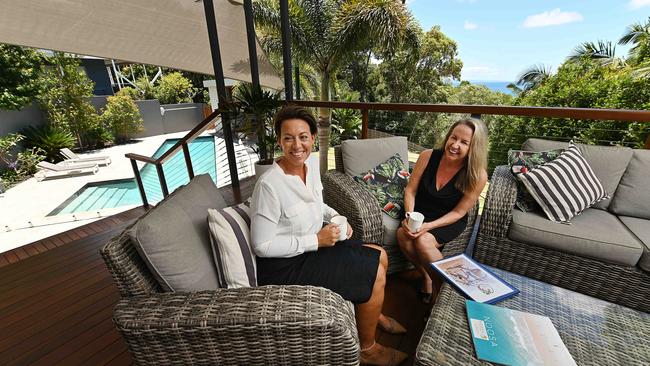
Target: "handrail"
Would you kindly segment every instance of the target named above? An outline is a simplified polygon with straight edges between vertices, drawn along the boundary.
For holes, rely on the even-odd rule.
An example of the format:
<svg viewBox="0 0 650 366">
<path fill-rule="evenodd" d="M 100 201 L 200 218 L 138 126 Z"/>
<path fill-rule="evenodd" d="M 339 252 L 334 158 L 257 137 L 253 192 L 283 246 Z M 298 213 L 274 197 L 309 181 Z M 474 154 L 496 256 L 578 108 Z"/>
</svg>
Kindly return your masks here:
<svg viewBox="0 0 650 366">
<path fill-rule="evenodd" d="M 624 121 L 650 122 L 650 110 L 629 110 L 584 108 L 542 107 L 516 106 L 475 105 L 431 104 L 389 103 L 376 103 L 354 102 L 293 100 L 285 102 L 308 107 L 344 108 L 361 110 L 362 116 L 362 138 L 368 138 L 368 110 L 402 111 L 407 112 L 462 113 L 478 117 L 483 114 L 537 117 Z M 155 164 L 164 196 L 168 196 L 168 192 L 162 164 L 181 150 L 183 150 L 190 180 L 194 174 L 187 144 L 200 135 L 216 117 L 224 112 L 218 109 L 212 113 L 190 131 L 157 159 L 133 153 L 128 153 L 124 155 L 131 160 L 132 167 L 140 192 L 144 206 L 148 207 L 146 196 L 136 161 Z M 239 186 L 232 185 L 236 199 L 242 198 Z M 650 149 L 650 135 L 645 144 L 645 149 Z"/>
<path fill-rule="evenodd" d="M 158 160 L 151 157 L 133 153 L 128 153 L 124 156 L 132 160 L 135 160 L 147 163 L 156 164 L 158 164 Z"/>
<path fill-rule="evenodd" d="M 182 138 L 169 149 L 158 158 L 161 164 L 169 159 L 173 155 L 182 149 L 183 144 L 191 142 L 194 139 L 207 129 L 210 123 L 215 118 L 223 112 L 219 110 L 216 110 L 213 112 L 200 123 L 191 130 Z"/>
<path fill-rule="evenodd" d="M 194 174 L 191 159 L 189 152 L 188 143 L 197 137 L 206 130 L 212 121 L 222 113 L 218 108 L 208 116 L 159 157 L 155 158 L 133 153 L 128 153 L 124 156 L 131 160 L 132 169 L 136 180 L 144 207 L 148 208 L 149 206 L 144 187 L 136 161 L 152 164 L 155 166 L 159 179 L 163 196 L 166 197 L 169 193 L 162 165 L 166 161 L 182 149 L 184 154 L 189 177 L 193 178 Z M 235 197 L 239 197 L 241 193 L 235 190 Z"/>
<path fill-rule="evenodd" d="M 472 105 L 432 104 L 386 103 L 348 102 L 331 101 L 325 102 L 319 101 L 294 100 L 289 103 L 310 107 L 341 108 L 365 110 L 379 110 L 415 112 L 460 113 L 475 114 L 512 115 L 534 117 L 568 118 L 577 119 L 604 120 L 650 122 L 650 111 L 644 110 L 631 110 L 584 108 L 542 107 L 518 106 Z"/>
</svg>

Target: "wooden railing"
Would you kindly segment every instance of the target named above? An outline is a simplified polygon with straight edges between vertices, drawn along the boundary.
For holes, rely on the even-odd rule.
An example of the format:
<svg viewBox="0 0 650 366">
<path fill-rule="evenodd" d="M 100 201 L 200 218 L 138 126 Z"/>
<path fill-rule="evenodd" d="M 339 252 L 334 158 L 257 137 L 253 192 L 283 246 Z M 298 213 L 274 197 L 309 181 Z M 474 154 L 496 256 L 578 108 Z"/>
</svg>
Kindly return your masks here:
<svg viewBox="0 0 650 366">
<path fill-rule="evenodd" d="M 516 106 L 470 105 L 430 104 L 386 103 L 335 102 L 309 101 L 296 100 L 291 103 L 308 107 L 316 107 L 358 109 L 362 114 L 362 138 L 367 138 L 368 124 L 368 110 L 375 110 L 411 112 L 450 113 L 468 114 L 480 118 L 482 114 L 495 115 L 502 115 L 555 118 L 565 118 L 589 120 L 604 120 L 623 121 L 650 122 L 650 111 L 642 110 L 630 110 L 582 108 L 538 107 Z M 645 148 L 650 148 L 650 135 L 645 144 Z"/>
<path fill-rule="evenodd" d="M 310 107 L 343 108 L 360 110 L 362 114 L 362 138 L 368 138 L 368 110 L 375 110 L 411 112 L 448 113 L 469 114 L 480 119 L 481 115 L 501 115 L 556 118 L 567 118 L 585 120 L 592 120 L 650 122 L 650 111 L 642 110 L 631 110 L 580 108 L 535 107 L 515 106 L 471 105 L 429 104 L 417 104 L 397 103 L 393 104 L 379 103 L 341 102 L 332 101 L 328 102 L 316 101 L 294 100 L 289 103 Z M 221 114 L 218 109 L 206 118 L 157 159 L 133 153 L 129 153 L 125 155 L 130 160 L 143 202 L 144 208 L 149 206 L 137 163 L 138 161 L 155 165 L 161 185 L 163 197 L 166 197 L 169 193 L 163 170 L 162 164 L 182 149 L 190 179 L 194 176 L 191 158 L 189 151 L 188 143 L 197 137 L 209 127 L 211 122 Z M 238 185 L 233 184 L 233 193 L 236 200 L 242 200 Z M 650 135 L 645 142 L 645 148 L 650 150 Z"/>
</svg>

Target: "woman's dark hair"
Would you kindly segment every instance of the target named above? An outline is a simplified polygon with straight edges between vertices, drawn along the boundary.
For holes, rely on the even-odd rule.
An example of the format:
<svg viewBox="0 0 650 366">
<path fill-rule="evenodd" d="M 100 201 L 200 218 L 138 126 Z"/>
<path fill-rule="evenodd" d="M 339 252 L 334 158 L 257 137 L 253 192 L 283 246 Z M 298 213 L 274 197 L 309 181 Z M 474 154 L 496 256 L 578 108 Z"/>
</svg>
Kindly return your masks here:
<svg viewBox="0 0 650 366">
<path fill-rule="evenodd" d="M 315 118 L 309 109 L 300 106 L 288 104 L 279 111 L 277 113 L 274 118 L 274 128 L 276 136 L 279 138 L 281 133 L 281 127 L 283 122 L 287 120 L 294 119 L 300 119 L 305 121 L 309 125 L 310 133 L 314 136 L 317 132 L 317 123 Z"/>
</svg>

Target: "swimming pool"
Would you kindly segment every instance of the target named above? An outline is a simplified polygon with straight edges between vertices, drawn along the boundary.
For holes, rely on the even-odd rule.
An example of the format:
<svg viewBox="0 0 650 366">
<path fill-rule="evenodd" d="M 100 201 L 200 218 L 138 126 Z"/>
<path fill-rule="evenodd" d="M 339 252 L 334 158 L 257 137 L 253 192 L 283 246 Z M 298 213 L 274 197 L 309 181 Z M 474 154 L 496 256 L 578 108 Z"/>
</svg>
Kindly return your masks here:
<svg viewBox="0 0 650 366">
<path fill-rule="evenodd" d="M 51 212 L 48 216 L 98 210 L 131 205 L 141 205 L 142 202 L 135 179 L 124 179 L 102 182 L 93 182 L 86 185 Z M 210 136 L 201 136 L 189 143 L 189 150 L 195 175 L 204 174 L 209 174 L 216 183 L 216 159 L 214 138 Z M 183 154 L 179 152 L 163 164 L 163 168 L 169 192 L 173 191 L 180 186 L 190 182 Z M 155 203 L 162 200 L 163 196 L 155 166 L 147 163 L 140 171 L 148 202 Z M 164 141 L 152 157 L 157 158 L 174 145 L 179 139 L 169 139 Z"/>
</svg>

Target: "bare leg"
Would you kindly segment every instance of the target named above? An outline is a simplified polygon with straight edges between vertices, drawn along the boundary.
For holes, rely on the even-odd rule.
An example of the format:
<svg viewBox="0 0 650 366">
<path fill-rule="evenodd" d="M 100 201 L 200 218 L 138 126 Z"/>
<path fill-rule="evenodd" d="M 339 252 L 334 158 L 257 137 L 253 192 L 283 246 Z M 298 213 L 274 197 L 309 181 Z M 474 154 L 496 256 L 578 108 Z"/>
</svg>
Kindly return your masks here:
<svg viewBox="0 0 650 366">
<path fill-rule="evenodd" d="M 427 232 L 422 235 L 416 239 L 415 244 L 415 249 L 421 262 L 421 266 L 429 273 L 429 277 L 433 276 L 435 272 L 431 267 L 429 263 L 444 259 L 439 249 L 440 245 L 436 240 L 433 235 Z"/>
<path fill-rule="evenodd" d="M 404 232 L 404 229 L 400 227 L 397 232 L 398 243 L 402 251 L 407 258 L 416 268 L 422 275 L 422 287 L 421 291 L 428 294 L 432 293 L 432 281 L 423 265 L 423 261 L 416 247 L 416 240 L 420 239 L 423 236 L 428 235 L 433 236 L 427 232 L 415 240 L 408 238 Z"/>
<path fill-rule="evenodd" d="M 367 302 L 355 305 L 355 315 L 362 353 L 361 354 L 362 362 L 377 365 L 384 365 L 391 364 L 394 360 L 403 361 L 408 355 L 375 343 L 375 334 L 378 321 L 380 316 L 384 298 L 384 289 L 386 281 L 386 268 L 388 264 L 387 256 L 383 248 L 369 244 L 364 244 L 380 251 L 380 262 L 377 269 L 377 273 L 371 296 Z"/>
<path fill-rule="evenodd" d="M 378 324 L 386 331 L 390 333 L 399 334 L 407 332 L 405 328 L 395 320 L 380 313 L 378 320 Z M 387 255 L 384 249 L 378 245 L 374 244 L 365 244 L 363 245 L 380 251 L 380 267 L 383 267 L 385 274 L 388 268 L 388 260 Z M 383 300 L 382 303 L 383 306 Z"/>
</svg>

